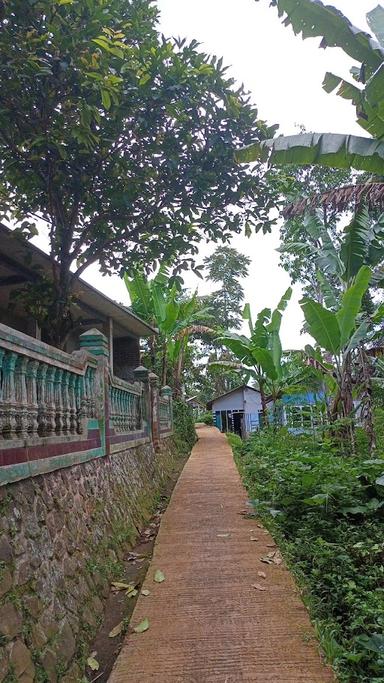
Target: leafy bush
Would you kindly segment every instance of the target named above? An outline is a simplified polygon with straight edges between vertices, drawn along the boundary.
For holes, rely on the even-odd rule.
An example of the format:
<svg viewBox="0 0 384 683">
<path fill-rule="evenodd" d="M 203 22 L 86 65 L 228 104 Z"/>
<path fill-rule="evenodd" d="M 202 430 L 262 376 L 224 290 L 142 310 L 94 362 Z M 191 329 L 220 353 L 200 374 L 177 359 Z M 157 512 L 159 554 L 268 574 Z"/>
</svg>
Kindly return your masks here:
<svg viewBox="0 0 384 683">
<path fill-rule="evenodd" d="M 205 424 L 209 426 L 212 426 L 214 422 L 213 420 L 213 416 L 212 412 L 207 412 L 203 414 L 196 418 L 196 422 L 204 423 Z"/>
<path fill-rule="evenodd" d="M 188 453 L 196 442 L 197 438 L 194 424 L 193 413 L 190 407 L 184 402 L 180 400 L 173 400 L 173 407 L 174 433 L 175 442 L 181 453 Z"/>
<path fill-rule="evenodd" d="M 227 432 L 226 435 L 228 441 L 232 448 L 233 450 L 238 449 L 242 447 L 243 445 L 243 441 L 240 436 L 231 432 Z"/>
<path fill-rule="evenodd" d="M 364 452 L 354 457 L 342 457 L 331 443 L 318 441 L 308 436 L 293 436 L 283 429 L 277 433 L 267 430 L 253 436 L 245 443 L 233 443 L 236 459 L 256 510 L 279 542 L 287 560 L 304 589 L 304 597 L 313 617 L 324 651 L 333 663 L 340 683 L 378 683 L 384 680 L 384 460 L 379 457 L 370 460 Z"/>
</svg>

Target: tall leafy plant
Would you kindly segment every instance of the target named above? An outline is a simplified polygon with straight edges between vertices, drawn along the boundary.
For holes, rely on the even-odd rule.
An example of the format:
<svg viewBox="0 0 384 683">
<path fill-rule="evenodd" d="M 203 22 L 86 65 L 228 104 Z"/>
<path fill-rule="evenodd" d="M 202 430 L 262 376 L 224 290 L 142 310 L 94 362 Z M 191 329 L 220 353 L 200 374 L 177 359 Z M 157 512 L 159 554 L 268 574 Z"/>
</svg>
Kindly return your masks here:
<svg viewBox="0 0 384 683">
<path fill-rule="evenodd" d="M 171 276 L 166 266 L 162 266 L 153 279 L 147 278 L 142 272 L 138 271 L 131 275 L 125 274 L 124 279 L 131 301 L 133 311 L 138 315 L 159 329 L 159 337 L 153 336 L 150 341 L 150 352 L 152 369 L 156 367 L 160 357 L 160 367 L 161 379 L 163 386 L 169 382 L 174 388 L 176 395 L 180 395 L 185 357 L 189 339 L 193 335 L 212 334 L 212 329 L 207 324 L 212 318 L 210 309 L 202 307 L 196 292 L 191 296 L 181 290 L 179 281 Z"/>
<path fill-rule="evenodd" d="M 319 133 L 307 133 L 290 136 L 283 136 L 265 141 L 257 141 L 235 153 L 238 161 L 248 163 L 257 159 L 269 160 L 271 164 L 284 165 L 289 164 L 333 166 L 339 168 L 353 168 L 384 176 L 384 9 L 380 4 L 367 15 L 367 21 L 376 40 L 365 31 L 357 28 L 337 9 L 330 5 L 325 5 L 319 0 L 272 0 L 272 5 L 277 7 L 279 15 L 284 17 L 284 26 L 290 25 L 296 34 L 302 34 L 303 39 L 313 37 L 321 37 L 321 47 L 338 47 L 354 60 L 360 63 L 360 67 L 353 66 L 351 70 L 352 80 L 348 81 L 332 73 L 326 73 L 322 87 L 329 93 L 337 90 L 338 95 L 348 100 L 355 106 L 358 124 L 372 137 L 362 137 L 345 134 Z"/>
<path fill-rule="evenodd" d="M 308 331 L 322 349 L 331 356 L 334 364 L 334 376 L 336 381 L 337 389 L 333 402 L 331 414 L 334 420 L 338 417 L 351 418 L 353 411 L 352 376 L 352 353 L 366 336 L 367 332 L 367 322 L 359 320 L 363 297 L 369 286 L 371 275 L 371 269 L 364 264 L 358 271 L 351 284 L 342 295 L 341 302 L 336 310 L 329 310 L 317 301 L 307 297 L 302 299 L 301 304 Z M 309 355 L 313 355 L 310 346 L 307 350 Z"/>
<path fill-rule="evenodd" d="M 235 356 L 239 362 L 237 366 L 230 362 L 215 362 L 213 366 L 236 367 L 247 371 L 255 379 L 261 395 L 262 408 L 264 423 L 268 425 L 267 398 L 271 397 L 274 402 L 279 397 L 282 387 L 288 380 L 282 360 L 283 353 L 280 335 L 280 331 L 283 313 L 287 306 L 292 294 L 292 289 L 289 287 L 274 310 L 266 308 L 259 312 L 254 323 L 252 319 L 250 305 L 246 304 L 244 309 L 243 318 L 248 321 L 250 337 L 229 332 L 229 331 L 219 336 L 218 341 L 227 347 Z"/>
</svg>

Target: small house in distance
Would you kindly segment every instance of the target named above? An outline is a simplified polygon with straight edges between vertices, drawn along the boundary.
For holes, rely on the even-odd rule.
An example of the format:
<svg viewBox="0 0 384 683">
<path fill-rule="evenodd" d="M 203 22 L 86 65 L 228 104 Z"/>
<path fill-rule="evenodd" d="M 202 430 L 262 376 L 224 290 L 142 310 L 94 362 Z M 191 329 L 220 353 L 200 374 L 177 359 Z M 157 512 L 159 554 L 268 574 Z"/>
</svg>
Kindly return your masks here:
<svg viewBox="0 0 384 683">
<path fill-rule="evenodd" d="M 238 434 L 243 437 L 247 434 L 257 430 L 262 426 L 262 406 L 260 392 L 259 390 L 246 385 L 242 385 L 222 395 L 215 398 L 207 404 L 208 410 L 212 410 L 214 422 L 215 426 L 223 432 L 233 432 Z"/>
<path fill-rule="evenodd" d="M 186 402 L 189 407 L 191 408 L 193 415 L 194 419 L 198 419 L 200 415 L 204 414 L 206 410 L 204 403 L 203 403 L 199 400 L 197 396 L 192 396 L 194 397 L 186 398 Z"/>
</svg>

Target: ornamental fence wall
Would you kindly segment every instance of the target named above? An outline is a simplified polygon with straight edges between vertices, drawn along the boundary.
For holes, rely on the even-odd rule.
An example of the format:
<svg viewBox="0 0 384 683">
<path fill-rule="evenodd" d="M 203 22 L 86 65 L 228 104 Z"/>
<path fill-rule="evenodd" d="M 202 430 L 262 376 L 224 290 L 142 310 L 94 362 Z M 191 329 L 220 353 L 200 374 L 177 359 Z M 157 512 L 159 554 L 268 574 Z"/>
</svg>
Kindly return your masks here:
<svg viewBox="0 0 384 683">
<path fill-rule="evenodd" d="M 172 435 L 172 393 L 169 387 L 159 388 L 158 377 L 142 366 L 134 370 L 134 382 L 128 382 L 113 376 L 109 364 L 108 343 L 106 337 L 94 328 L 81 335 L 79 349 L 69 354 L 0 323 L 0 485 L 84 462 L 96 458 L 110 456 L 125 449 L 152 442 L 156 451 L 160 447 L 160 439 Z"/>
</svg>

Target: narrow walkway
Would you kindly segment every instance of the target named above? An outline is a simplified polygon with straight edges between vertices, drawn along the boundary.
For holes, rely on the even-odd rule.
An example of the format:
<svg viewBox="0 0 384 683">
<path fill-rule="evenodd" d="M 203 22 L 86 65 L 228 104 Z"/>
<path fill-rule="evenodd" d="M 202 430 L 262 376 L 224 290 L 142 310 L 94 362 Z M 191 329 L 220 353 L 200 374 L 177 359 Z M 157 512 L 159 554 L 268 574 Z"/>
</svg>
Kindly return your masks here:
<svg viewBox="0 0 384 683">
<path fill-rule="evenodd" d="M 149 596 L 140 595 L 131 622 L 134 627 L 147 617 L 151 627 L 144 633 L 128 635 L 108 683 L 237 683 L 246 682 L 269 683 L 321 683 L 335 680 L 330 671 L 322 665 L 308 616 L 288 571 L 281 565 L 261 563 L 260 558 L 273 551 L 273 540 L 254 520 L 245 518 L 240 514 L 246 504 L 246 497 L 226 438 L 214 428 L 200 428 L 199 441 L 184 469 L 162 521 L 152 561 L 143 589 L 151 591 Z M 163 583 L 155 583 L 153 577 L 158 568 L 166 575 Z M 265 587 L 265 592 L 253 587 L 255 583 Z M 267 577 L 259 576 L 257 572 L 264 572 Z"/>
</svg>

